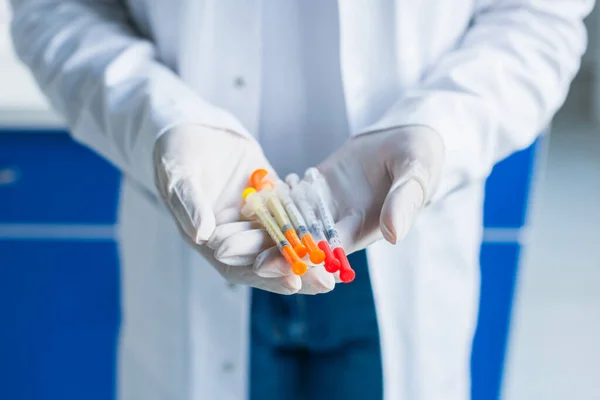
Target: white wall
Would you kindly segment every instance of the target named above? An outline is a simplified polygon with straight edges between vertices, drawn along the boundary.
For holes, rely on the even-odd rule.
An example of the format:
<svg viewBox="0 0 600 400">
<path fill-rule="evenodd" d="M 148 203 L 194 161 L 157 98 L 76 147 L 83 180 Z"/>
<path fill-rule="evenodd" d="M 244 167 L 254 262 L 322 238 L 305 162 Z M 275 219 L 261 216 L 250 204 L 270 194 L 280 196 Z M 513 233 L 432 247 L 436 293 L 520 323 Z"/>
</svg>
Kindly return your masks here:
<svg viewBox="0 0 600 400">
<path fill-rule="evenodd" d="M 532 206 L 531 237 L 523 255 L 517 283 L 503 392 L 505 400 L 528 400 L 532 399 L 555 400 L 600 400 L 600 151 L 600 133 L 597 127 L 579 113 L 576 98 L 580 91 L 576 88 L 570 100 L 554 121 L 546 167 Z"/>
<path fill-rule="evenodd" d="M 547 161 L 543 177 L 534 196 L 531 221 L 531 239 L 523 254 L 516 292 L 503 391 L 503 400 L 528 400 L 533 399 L 556 400 L 570 399 L 583 400 L 600 400 L 600 235 L 600 132 L 598 124 L 600 114 L 598 90 L 600 73 L 600 12 L 597 7 L 587 21 L 590 47 L 583 60 L 582 71 L 572 86 L 567 102 L 554 120 Z"/>
<path fill-rule="evenodd" d="M 9 12 L 6 0 L 0 0 L 0 128 L 19 126 L 46 126 L 53 127 L 62 125 L 59 118 L 51 110 L 27 69 L 22 65 L 15 55 L 10 37 L 9 26 Z"/>
</svg>

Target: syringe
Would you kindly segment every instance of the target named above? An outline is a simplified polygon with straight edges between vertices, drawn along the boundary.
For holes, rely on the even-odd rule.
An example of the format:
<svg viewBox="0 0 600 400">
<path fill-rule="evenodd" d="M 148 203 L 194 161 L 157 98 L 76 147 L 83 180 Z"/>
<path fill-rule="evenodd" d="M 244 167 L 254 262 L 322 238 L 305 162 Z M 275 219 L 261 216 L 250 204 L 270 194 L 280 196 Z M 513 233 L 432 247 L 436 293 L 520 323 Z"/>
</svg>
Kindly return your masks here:
<svg viewBox="0 0 600 400">
<path fill-rule="evenodd" d="M 291 196 L 290 189 L 287 184 L 281 181 L 277 181 L 275 184 L 275 191 L 295 229 L 302 242 L 308 250 L 310 261 L 314 264 L 321 264 L 325 259 L 325 254 L 317 245 L 308 229 L 305 221 L 293 200 Z"/>
<path fill-rule="evenodd" d="M 246 205 L 242 208 L 242 213 L 247 216 L 256 216 L 277 246 L 283 256 L 292 268 L 292 272 L 296 275 L 302 275 L 306 273 L 307 269 L 307 265 L 296 253 L 286 238 L 280 230 L 277 223 L 273 218 L 265 206 L 259 193 L 253 188 L 247 188 L 241 193 Z"/>
<path fill-rule="evenodd" d="M 336 257 L 340 262 L 340 280 L 345 283 L 351 282 L 355 277 L 355 273 L 350 265 L 344 250 L 332 215 L 325 201 L 325 192 L 327 183 L 317 168 L 309 168 L 305 173 L 305 180 L 310 184 L 312 189 L 310 192 L 316 204 L 319 214 L 324 225 L 326 235 Z"/>
<path fill-rule="evenodd" d="M 308 225 L 310 232 L 317 241 L 319 247 L 325 254 L 324 266 L 327 271 L 331 273 L 337 272 L 340 268 L 340 263 L 334 255 L 326 237 L 322 222 L 317 218 L 307 194 L 306 189 L 310 187 L 305 183 L 301 183 L 297 174 L 291 174 L 286 177 L 286 182 L 291 189 L 291 196 L 304 218 Z"/>
<path fill-rule="evenodd" d="M 250 186 L 256 189 L 264 197 L 267 208 L 272 214 L 280 228 L 298 256 L 302 258 L 307 254 L 307 249 L 298 236 L 283 206 L 274 190 L 274 185 L 267 177 L 268 171 L 261 169 L 257 169 L 252 174 L 250 178 Z"/>
</svg>

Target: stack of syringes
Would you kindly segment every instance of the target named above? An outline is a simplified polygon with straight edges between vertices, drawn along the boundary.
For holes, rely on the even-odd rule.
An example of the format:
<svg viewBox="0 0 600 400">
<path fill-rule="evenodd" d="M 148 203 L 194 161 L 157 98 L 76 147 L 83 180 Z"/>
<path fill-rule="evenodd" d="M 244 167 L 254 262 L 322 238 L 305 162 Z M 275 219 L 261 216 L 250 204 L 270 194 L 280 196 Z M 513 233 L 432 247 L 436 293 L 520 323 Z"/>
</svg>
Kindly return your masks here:
<svg viewBox="0 0 600 400">
<path fill-rule="evenodd" d="M 326 184 L 325 179 L 316 168 L 311 168 L 306 171 L 304 182 L 295 174 L 287 175 L 286 182 L 280 181 L 272 182 L 268 177 L 268 172 L 262 168 L 253 172 L 249 180 L 249 187 L 245 189 L 242 195 L 245 202 L 242 212 L 247 216 L 256 218 L 261 223 L 290 265 L 293 273 L 300 276 L 307 272 L 308 266 L 304 259 L 307 255 L 311 265 L 316 266 L 322 264 L 329 273 L 339 272 L 341 282 L 348 283 L 354 279 L 355 273 L 349 263 L 344 250 L 325 196 Z"/>
</svg>

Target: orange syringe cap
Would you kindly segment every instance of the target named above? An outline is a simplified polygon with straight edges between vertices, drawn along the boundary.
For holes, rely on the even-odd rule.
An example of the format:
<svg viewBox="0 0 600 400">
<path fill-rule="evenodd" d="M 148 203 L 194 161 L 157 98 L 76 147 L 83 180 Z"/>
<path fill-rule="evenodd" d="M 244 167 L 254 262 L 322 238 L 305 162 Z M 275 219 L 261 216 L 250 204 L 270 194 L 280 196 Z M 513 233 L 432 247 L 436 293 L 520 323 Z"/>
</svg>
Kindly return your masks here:
<svg viewBox="0 0 600 400">
<path fill-rule="evenodd" d="M 269 173 L 266 169 L 256 169 L 251 175 L 249 181 L 249 185 L 259 191 L 265 188 L 273 188 L 274 186 L 273 182 L 266 178 Z"/>
<path fill-rule="evenodd" d="M 298 236 L 296 232 L 293 228 L 285 230 L 284 234 L 286 238 L 289 242 L 298 256 L 302 258 L 307 255 L 307 249 L 301 241 Z"/>
<path fill-rule="evenodd" d="M 302 242 L 306 247 L 308 251 L 311 263 L 316 264 L 321 264 L 325 259 L 325 253 L 318 247 L 313 238 L 311 234 L 308 233 L 302 236 Z"/>
<path fill-rule="evenodd" d="M 306 263 L 302 261 L 290 245 L 286 245 L 281 248 L 281 252 L 284 257 L 288 263 L 291 267 L 294 274 L 299 276 L 304 275 L 307 271 L 307 267 Z"/>
</svg>

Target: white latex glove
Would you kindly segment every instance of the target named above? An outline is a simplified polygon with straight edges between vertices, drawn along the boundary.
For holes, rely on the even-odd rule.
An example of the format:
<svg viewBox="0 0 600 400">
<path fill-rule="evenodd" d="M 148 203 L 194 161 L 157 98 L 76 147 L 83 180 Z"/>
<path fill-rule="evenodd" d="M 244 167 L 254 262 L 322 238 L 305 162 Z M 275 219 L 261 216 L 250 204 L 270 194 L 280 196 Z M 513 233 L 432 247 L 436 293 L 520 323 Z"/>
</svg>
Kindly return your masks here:
<svg viewBox="0 0 600 400">
<path fill-rule="evenodd" d="M 435 190 L 440 177 L 444 161 L 444 144 L 438 133 L 428 127 L 420 126 L 408 126 L 400 128 L 367 133 L 350 138 L 340 149 L 317 167 L 328 182 L 329 190 L 325 194 L 328 199 L 341 239 L 348 254 L 364 248 L 383 237 L 394 244 L 407 234 L 417 214 Z M 259 257 L 253 269 L 261 276 L 275 276 L 275 272 L 279 269 L 278 277 L 290 274 L 289 269 L 274 267 L 272 259 Z"/>
<path fill-rule="evenodd" d="M 383 237 L 393 244 L 405 237 L 419 212 L 436 189 L 443 168 L 445 151 L 441 136 L 435 131 L 425 126 L 407 126 L 388 130 L 366 133 L 351 138 L 335 153 L 317 167 L 324 176 L 329 185 L 332 211 L 341 239 L 348 254 L 364 248 Z"/>
<path fill-rule="evenodd" d="M 161 135 L 155 146 L 154 155 L 155 180 L 160 195 L 170 211 L 184 239 L 201 253 L 228 282 L 246 285 L 277 293 L 286 294 L 300 293 L 313 294 L 330 291 L 334 285 L 334 279 L 323 270 L 312 269 L 301 278 L 295 275 L 279 273 L 291 270 L 270 239 L 256 223 L 242 220 L 240 210 L 242 203 L 241 193 L 246 186 L 250 175 L 255 169 L 262 168 L 273 171 L 258 143 L 251 138 L 233 132 L 196 125 L 187 125 L 174 128 Z M 258 264 L 267 261 L 268 266 L 263 272 L 263 277 L 259 276 L 253 268 L 256 260 Z"/>
</svg>

